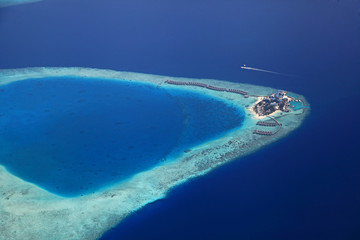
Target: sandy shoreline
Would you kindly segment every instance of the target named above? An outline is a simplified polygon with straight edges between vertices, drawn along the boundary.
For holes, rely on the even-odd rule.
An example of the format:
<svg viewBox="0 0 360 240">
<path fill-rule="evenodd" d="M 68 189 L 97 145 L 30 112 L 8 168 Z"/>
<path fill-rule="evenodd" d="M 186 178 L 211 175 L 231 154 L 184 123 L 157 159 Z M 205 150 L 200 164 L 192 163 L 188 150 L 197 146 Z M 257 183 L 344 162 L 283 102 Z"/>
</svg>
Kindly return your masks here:
<svg viewBox="0 0 360 240">
<path fill-rule="evenodd" d="M 149 170 L 139 173 L 124 181 L 90 195 L 72 198 L 63 198 L 46 191 L 33 184 L 24 181 L 11 174 L 4 168 L 0 166 L 0 236 L 0 240 L 23 239 L 97 239 L 106 231 L 117 224 L 128 215 L 149 203 L 164 197 L 170 189 L 192 178 L 200 176 L 225 163 L 253 152 L 268 144 L 285 136 L 290 132 L 300 126 L 306 115 L 301 110 L 288 113 L 275 113 L 274 116 L 280 116 L 283 126 L 280 132 L 271 137 L 256 135 L 252 133 L 256 126 L 257 118 L 249 107 L 253 106 L 257 99 L 244 97 L 236 93 L 219 92 L 193 86 L 177 86 L 165 84 L 165 80 L 171 79 L 178 81 L 194 81 L 211 84 L 220 87 L 240 89 L 256 95 L 264 96 L 273 93 L 275 89 L 251 85 L 207 79 L 194 79 L 144 74 L 95 69 L 79 68 L 29 68 L 26 69 L 0 70 L 0 86 L 6 84 L 31 78 L 58 76 L 98 77 L 122 81 L 133 81 L 154 84 L 162 88 L 179 88 L 204 94 L 220 99 L 227 103 L 245 110 L 246 117 L 242 127 L 229 132 L 220 138 L 200 144 L 193 148 L 191 152 L 183 154 L 176 158 L 161 164 Z"/>
<path fill-rule="evenodd" d="M 258 103 L 261 101 L 262 101 L 263 97 L 256 97 L 257 100 L 256 101 L 252 106 L 248 107 L 248 109 L 252 115 L 252 118 L 255 119 L 260 120 L 264 118 L 266 116 L 260 116 L 254 111 L 253 107 Z"/>
</svg>

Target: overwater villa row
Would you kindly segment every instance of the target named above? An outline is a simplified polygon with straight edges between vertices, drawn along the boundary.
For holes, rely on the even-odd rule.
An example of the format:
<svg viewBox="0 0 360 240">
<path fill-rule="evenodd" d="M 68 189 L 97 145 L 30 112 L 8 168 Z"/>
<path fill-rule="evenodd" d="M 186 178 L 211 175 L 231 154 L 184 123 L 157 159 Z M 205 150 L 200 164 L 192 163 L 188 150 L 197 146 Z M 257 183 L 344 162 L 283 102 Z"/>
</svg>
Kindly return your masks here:
<svg viewBox="0 0 360 240">
<path fill-rule="evenodd" d="M 262 135 L 266 135 L 270 136 L 276 134 L 274 132 L 268 131 L 254 130 L 253 133 L 255 134 Z"/>
<path fill-rule="evenodd" d="M 176 85 L 187 85 L 203 87 L 212 90 L 219 91 L 223 91 L 237 93 L 243 95 L 244 95 L 245 98 L 249 97 L 248 93 L 244 91 L 236 89 L 231 89 L 215 87 L 216 86 L 208 85 L 203 83 L 191 82 L 182 82 L 170 80 L 166 80 L 165 83 Z"/>
<path fill-rule="evenodd" d="M 275 126 L 279 125 L 275 122 L 267 122 L 259 121 L 259 123 L 258 121 L 256 125 L 267 126 Z"/>
<path fill-rule="evenodd" d="M 274 122 L 269 122 L 261 121 L 257 122 L 256 126 L 257 125 L 268 127 L 271 127 L 278 126 L 277 130 L 273 132 L 271 131 L 254 130 L 253 133 L 253 134 L 262 135 L 268 135 L 266 136 L 275 135 L 281 128 L 282 124 L 280 123 L 274 118 L 270 116 L 267 117 L 271 118 Z"/>
</svg>

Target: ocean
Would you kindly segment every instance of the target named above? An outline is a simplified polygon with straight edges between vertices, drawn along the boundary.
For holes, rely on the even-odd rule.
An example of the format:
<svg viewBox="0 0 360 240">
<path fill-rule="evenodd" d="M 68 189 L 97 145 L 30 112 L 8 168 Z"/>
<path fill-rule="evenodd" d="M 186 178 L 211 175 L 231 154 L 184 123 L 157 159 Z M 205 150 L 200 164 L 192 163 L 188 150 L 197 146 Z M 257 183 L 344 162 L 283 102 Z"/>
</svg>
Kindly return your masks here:
<svg viewBox="0 0 360 240">
<path fill-rule="evenodd" d="M 267 86 L 291 91 L 304 95 L 311 105 L 311 113 L 302 126 L 285 138 L 251 155 L 234 161 L 202 177 L 193 180 L 172 190 L 166 198 L 155 202 L 134 213 L 112 230 L 104 235 L 103 239 L 331 239 L 360 239 L 360 173 L 359 132 L 360 62 L 360 1 L 289 1 L 277 0 L 269 2 L 259 0 L 229 1 L 184 1 L 106 0 L 102 1 L 86 0 L 45 0 L 41 2 L 0 9 L 0 69 L 42 66 L 70 67 L 74 66 L 91 67 L 175 76 L 209 78 Z M 240 69 L 243 64 L 253 67 L 288 74 L 280 75 Z"/>
</svg>

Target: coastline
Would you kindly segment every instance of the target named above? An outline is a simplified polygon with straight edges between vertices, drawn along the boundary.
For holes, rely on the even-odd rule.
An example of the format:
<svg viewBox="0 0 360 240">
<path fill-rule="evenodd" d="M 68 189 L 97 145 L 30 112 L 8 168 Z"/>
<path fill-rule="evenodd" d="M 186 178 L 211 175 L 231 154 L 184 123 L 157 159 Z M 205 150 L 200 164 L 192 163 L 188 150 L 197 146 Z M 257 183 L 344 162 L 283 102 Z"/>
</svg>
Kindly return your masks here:
<svg viewBox="0 0 360 240">
<path fill-rule="evenodd" d="M 252 118 L 259 120 L 261 120 L 266 116 L 260 116 L 257 114 L 256 113 L 253 108 L 255 105 L 261 101 L 262 101 L 263 98 L 261 97 L 255 97 L 257 98 L 256 102 L 254 102 L 252 106 L 248 107 L 248 109 L 252 115 Z M 277 113 L 275 112 L 273 113 L 271 114 L 273 114 Z"/>
<path fill-rule="evenodd" d="M 252 133 L 256 126 L 257 118 L 248 106 L 254 106 L 255 98 L 245 98 L 234 93 L 219 92 L 193 86 L 177 86 L 164 84 L 166 80 L 186 81 L 190 80 L 215 85 L 221 87 L 241 89 L 255 95 L 268 95 L 276 91 L 275 89 L 245 84 L 206 79 L 194 79 L 162 76 L 146 74 L 83 68 L 28 68 L 25 69 L 0 70 L 0 86 L 6 84 L 31 78 L 36 78 L 56 76 L 97 77 L 114 80 L 154 84 L 162 88 L 181 88 L 185 90 L 205 94 L 231 104 L 244 110 L 246 117 L 242 127 L 234 129 L 220 138 L 203 143 L 193 148 L 191 152 L 182 154 L 177 158 L 159 165 L 149 170 L 139 173 L 124 181 L 90 195 L 72 198 L 66 198 L 55 195 L 44 190 L 35 185 L 24 181 L 12 175 L 0 166 L 0 193 L 4 196 L 0 200 L 0 232 L 2 232 L 0 239 L 25 239 L 31 237 L 38 239 L 97 239 L 106 231 L 117 224 L 128 215 L 149 203 L 165 197 L 167 192 L 172 188 L 192 178 L 200 176 L 230 161 L 249 154 L 285 136 L 301 125 L 309 111 L 298 110 L 288 113 L 276 112 L 273 116 L 281 118 L 283 126 L 282 130 L 274 136 L 260 136 Z M 22 229 L 21 233 L 18 229 Z"/>
</svg>

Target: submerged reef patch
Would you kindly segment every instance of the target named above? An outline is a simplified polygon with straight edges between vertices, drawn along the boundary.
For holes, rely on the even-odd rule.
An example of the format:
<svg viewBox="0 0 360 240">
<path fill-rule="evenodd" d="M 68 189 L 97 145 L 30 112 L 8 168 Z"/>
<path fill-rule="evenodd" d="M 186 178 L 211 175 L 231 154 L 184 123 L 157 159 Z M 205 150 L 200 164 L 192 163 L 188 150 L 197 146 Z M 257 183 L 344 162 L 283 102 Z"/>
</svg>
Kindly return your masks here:
<svg viewBox="0 0 360 240">
<path fill-rule="evenodd" d="M 128 215 L 149 203 L 164 197 L 170 189 L 192 178 L 203 175 L 215 168 L 253 152 L 285 136 L 295 129 L 299 127 L 309 112 L 309 107 L 304 97 L 297 95 L 291 95 L 298 97 L 307 108 L 289 108 L 285 111 L 271 111 L 271 119 L 265 114 L 261 117 L 254 109 L 255 104 L 269 96 L 276 93 L 275 89 L 259 86 L 206 79 L 195 79 L 172 77 L 107 70 L 80 68 L 30 68 L 26 69 L 0 70 L 0 90 L 2 85 L 31 78 L 41 78 L 66 76 L 111 79 L 128 82 L 144 83 L 168 90 L 177 89 L 183 89 L 218 99 L 229 105 L 244 111 L 245 117 L 241 126 L 215 138 L 199 143 L 195 146 L 152 168 L 138 173 L 125 181 L 114 184 L 94 193 L 83 196 L 67 198 L 55 195 L 35 185 L 25 181 L 11 174 L 5 168 L 0 166 L 0 240 L 26 239 L 97 239 L 106 231 L 117 224 Z M 242 94 L 228 89 L 240 90 L 248 94 Z M 169 80 L 179 83 L 183 84 L 169 84 Z M 260 134 L 269 131 L 273 134 Z M 198 84 L 184 84 L 189 82 Z"/>
</svg>

